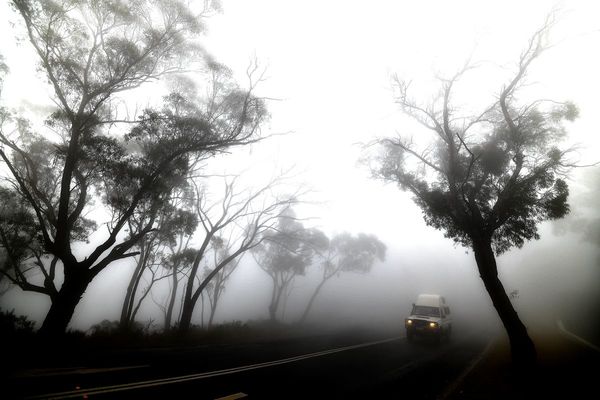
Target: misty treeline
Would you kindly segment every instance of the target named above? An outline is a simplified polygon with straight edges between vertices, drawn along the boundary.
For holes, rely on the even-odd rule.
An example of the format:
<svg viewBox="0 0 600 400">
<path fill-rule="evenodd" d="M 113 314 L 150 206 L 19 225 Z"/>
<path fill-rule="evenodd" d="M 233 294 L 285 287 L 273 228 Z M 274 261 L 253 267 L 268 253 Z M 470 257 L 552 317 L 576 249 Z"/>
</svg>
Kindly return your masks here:
<svg viewBox="0 0 600 400">
<path fill-rule="evenodd" d="M 288 170 L 259 185 L 248 186 L 239 175 L 210 175 L 207 168 L 215 158 L 224 157 L 235 148 L 258 143 L 268 137 L 260 130 L 269 117 L 264 99 L 254 94 L 265 73 L 254 60 L 247 69 L 245 86 L 236 83 L 229 68 L 216 62 L 200 45 L 205 19 L 218 10 L 217 2 L 202 2 L 198 10 L 178 1 L 44 1 L 14 0 L 11 5 L 21 18 L 25 41 L 32 47 L 40 70 L 51 89 L 54 109 L 41 124 L 7 108 L 0 108 L 0 156 L 2 160 L 2 181 L 0 185 L 0 279 L 2 284 L 48 296 L 51 305 L 38 333 L 46 337 L 63 334 L 89 284 L 116 261 L 135 264 L 124 294 L 112 292 L 110 296 L 124 296 L 118 326 L 126 331 L 134 328 L 141 305 L 151 300 L 164 312 L 164 329 L 190 330 L 195 310 L 201 309 L 201 324 L 211 325 L 225 286 L 244 254 L 251 252 L 261 267 L 273 278 L 273 299 L 268 311 L 275 321 L 281 298 L 289 295 L 291 281 L 313 265 L 322 268 L 323 276 L 301 318 L 303 322 L 323 284 L 334 276 L 347 271 L 365 272 L 385 256 L 385 247 L 375 236 L 342 234 L 329 239 L 324 233 L 304 226 L 291 209 L 300 202 L 306 190 L 288 181 Z M 153 104 L 131 118 L 125 93 L 137 94 L 149 83 L 167 80 L 175 90 L 152 99 Z M 3 80 L 9 69 L 0 58 L 0 75 Z M 155 288 L 168 285 L 167 295 Z"/>
<path fill-rule="evenodd" d="M 574 121 L 579 111 L 573 103 L 542 99 L 522 103 L 518 96 L 531 66 L 549 47 L 547 36 L 556 19 L 550 14 L 540 29 L 533 34 L 518 58 L 511 77 L 500 85 L 497 95 L 475 115 L 470 115 L 466 108 L 457 106 L 453 96 L 462 79 L 476 67 L 469 62 L 452 77 L 440 79 L 440 93 L 432 102 L 421 102 L 415 97 L 409 81 L 395 76 L 396 101 L 403 113 L 417 122 L 432 139 L 428 145 L 407 135 L 384 138 L 375 141 L 381 151 L 371 157 L 373 174 L 378 178 L 398 184 L 400 188 L 413 194 L 415 203 L 421 208 L 427 224 L 444 232 L 446 237 L 473 251 L 479 274 L 509 337 L 513 360 L 518 367 L 529 367 L 535 362 L 536 350 L 525 326 L 517 314 L 498 276 L 496 257 L 514 247 L 521 247 L 528 240 L 539 239 L 538 224 L 543 221 L 562 218 L 569 212 L 567 174 L 576 165 L 573 160 L 573 148 L 560 147 L 566 135 L 565 122 Z"/>
<path fill-rule="evenodd" d="M 165 328 L 189 329 L 198 302 L 209 304 L 208 324 L 212 322 L 218 302 L 227 281 L 245 252 L 260 249 L 261 261 L 280 247 L 290 254 L 280 262 L 294 262 L 297 256 L 303 265 L 294 274 L 302 275 L 315 254 L 330 251 L 341 255 L 324 257 L 329 263 L 336 257 L 360 257 L 341 251 L 321 233 L 309 257 L 298 247 L 286 247 L 292 240 L 311 241 L 300 233 L 301 224 L 283 234 L 278 229 L 291 214 L 291 207 L 300 201 L 302 189 L 284 188 L 285 172 L 258 187 L 247 187 L 231 176 L 220 177 L 222 191 L 204 171 L 214 158 L 267 138 L 260 130 L 269 117 L 264 99 L 254 93 L 264 74 L 255 61 L 247 68 L 245 85 L 236 84 L 229 69 L 213 60 L 199 42 L 206 18 L 219 9 L 215 2 L 203 2 L 198 10 L 177 1 L 44 1 L 14 0 L 12 6 L 22 20 L 25 40 L 33 50 L 40 70 L 51 89 L 54 109 L 40 125 L 6 108 L 0 109 L 0 156 L 2 160 L 2 181 L 0 188 L 1 283 L 48 296 L 51 305 L 38 333 L 48 336 L 63 334 L 89 284 L 106 268 L 119 260 L 133 260 L 136 264 L 125 293 L 119 324 L 125 329 L 132 327 L 142 302 L 152 299 L 164 310 Z M 124 94 L 171 77 L 179 78 L 181 90 L 165 94 L 133 118 L 129 116 Z M 170 292 L 166 298 L 154 300 L 152 288 L 162 280 L 169 282 Z M 270 272 L 284 267 L 273 261 L 260 265 Z M 7 73 L 6 64 L 1 58 L 0 72 L 3 79 Z M 354 269 L 338 260 L 338 271 Z M 376 257 L 383 258 L 381 243 L 376 243 Z"/>
</svg>

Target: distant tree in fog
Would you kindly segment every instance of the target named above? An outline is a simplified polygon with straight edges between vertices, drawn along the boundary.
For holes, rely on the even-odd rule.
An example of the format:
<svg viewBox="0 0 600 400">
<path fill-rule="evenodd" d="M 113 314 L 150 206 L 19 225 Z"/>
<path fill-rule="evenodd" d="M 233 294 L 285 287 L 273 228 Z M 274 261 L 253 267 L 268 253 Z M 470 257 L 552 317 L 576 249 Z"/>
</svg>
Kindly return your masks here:
<svg viewBox="0 0 600 400">
<path fill-rule="evenodd" d="M 24 204 L 38 231 L 34 237 L 43 254 L 35 253 L 33 265 L 43 273 L 43 284 L 26 278 L 31 264 L 12 264 L 12 278 L 22 288 L 49 295 L 52 304 L 40 329 L 42 335 L 56 335 L 64 332 L 80 299 L 91 281 L 112 262 L 139 254 L 132 248 L 156 227 L 158 214 L 174 190 L 183 184 L 191 164 L 198 159 L 205 159 L 236 146 L 255 142 L 260 136 L 260 125 L 268 117 L 263 99 L 253 96 L 256 68 L 248 70 L 249 89 L 242 89 L 233 82 L 229 72 L 209 58 L 196 41 L 204 28 L 203 20 L 211 7 L 195 13 L 182 1 L 55 1 L 13 0 L 12 5 L 23 20 L 26 36 L 37 58 L 39 67 L 51 89 L 56 109 L 48 118 L 44 127 L 34 129 L 15 116 L 3 111 L 0 132 L 1 185 Z M 170 74 L 187 70 L 200 65 L 209 75 L 209 97 L 191 97 L 176 93 L 166 97 L 163 108 L 145 111 L 135 122 L 118 114 L 122 100 L 118 95 Z M 79 241 L 85 241 L 96 228 L 96 221 L 86 218 L 94 201 L 96 209 L 100 203 L 110 219 L 96 235 L 99 244 L 82 257 L 76 256 L 72 249 Z M 142 209 L 149 215 L 144 225 L 126 233 L 128 222 Z M 53 280 L 59 267 L 64 278 L 60 287 L 55 287 Z M 133 124 L 132 130 L 123 124 Z"/>
<path fill-rule="evenodd" d="M 348 233 L 343 233 L 332 237 L 326 250 L 319 253 L 322 260 L 321 264 L 322 274 L 321 280 L 315 289 L 301 317 L 299 322 L 303 323 L 306 319 L 311 309 L 316 298 L 327 281 L 333 277 L 345 272 L 368 273 L 377 260 L 381 261 L 385 261 L 386 246 L 376 236 L 360 233 L 355 237 Z"/>
<path fill-rule="evenodd" d="M 241 257 L 239 257 L 227 264 L 214 275 L 206 289 L 209 308 L 209 314 L 207 324 L 207 328 L 212 326 L 218 303 L 225 289 L 226 284 L 232 273 L 236 270 L 240 263 Z M 230 256 L 232 243 L 220 237 L 212 237 L 212 249 L 213 255 L 211 265 L 217 266 L 219 265 Z M 211 267 L 207 267 L 205 271 L 207 276 L 211 273 Z"/>
<path fill-rule="evenodd" d="M 537 224 L 545 220 L 562 218 L 570 211 L 567 203 L 568 187 L 563 175 L 572 165 L 567 159 L 569 151 L 559 148 L 558 144 L 565 136 L 564 120 L 571 121 L 577 117 L 578 111 L 573 104 L 547 100 L 537 100 L 527 104 L 518 104 L 517 94 L 531 65 L 546 50 L 545 38 L 552 23 L 552 17 L 533 35 L 518 60 L 515 73 L 500 90 L 497 98 L 476 117 L 462 117 L 452 102 L 454 90 L 461 77 L 472 69 L 468 65 L 450 79 L 442 79 L 440 97 L 430 104 L 421 104 L 410 96 L 409 83 L 396 77 L 397 101 L 404 113 L 422 125 L 435 139 L 431 147 L 419 149 L 411 139 L 400 137 L 378 140 L 384 149 L 374 168 L 377 177 L 399 184 L 401 189 L 411 192 L 417 205 L 421 208 L 427 224 L 445 232 L 446 236 L 458 243 L 473 250 L 479 273 L 510 339 L 513 360 L 518 367 L 534 364 L 536 356 L 535 347 L 513 306 L 499 278 L 495 257 L 514 246 L 521 247 L 527 240 L 539 238 Z"/>
<path fill-rule="evenodd" d="M 217 288 L 217 280 L 224 278 L 243 254 L 261 244 L 265 239 L 265 234 L 271 231 L 280 216 L 290 207 L 298 202 L 301 190 L 291 195 L 281 196 L 273 193 L 285 180 L 286 176 L 282 174 L 259 188 L 249 189 L 242 187 L 239 181 L 239 177 L 225 178 L 224 189 L 221 197 L 212 193 L 204 186 L 196 185 L 195 207 L 198 218 L 202 240 L 196 253 L 187 277 L 179 325 L 180 331 L 188 331 L 191 325 L 193 312 L 200 297 L 204 295 L 208 286 L 213 284 L 213 290 Z M 200 266 L 209 264 L 209 271 L 200 277 L 202 270 Z M 215 265 L 208 263 L 210 255 L 213 254 Z M 218 290 L 221 291 L 224 281 L 220 280 Z"/>
<path fill-rule="evenodd" d="M 273 284 L 270 302 L 268 308 L 270 320 L 276 321 L 282 300 L 296 277 L 305 275 L 308 267 L 312 264 L 313 258 L 317 253 L 326 249 L 328 245 L 328 238 L 319 230 L 306 228 L 296 218 L 292 210 L 288 210 L 285 214 L 280 216 L 276 226 L 269 232 L 265 233 L 265 240 L 252 251 L 256 262 L 270 277 Z"/>
</svg>

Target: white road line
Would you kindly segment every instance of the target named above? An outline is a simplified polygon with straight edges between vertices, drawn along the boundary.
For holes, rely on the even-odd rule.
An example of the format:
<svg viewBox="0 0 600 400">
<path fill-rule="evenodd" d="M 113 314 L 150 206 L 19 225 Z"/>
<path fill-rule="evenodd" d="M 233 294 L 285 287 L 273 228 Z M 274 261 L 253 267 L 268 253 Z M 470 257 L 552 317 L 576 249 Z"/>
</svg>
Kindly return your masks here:
<svg viewBox="0 0 600 400">
<path fill-rule="evenodd" d="M 557 325 L 560 332 L 565 335 L 569 338 L 582 344 L 598 352 L 600 352 L 600 348 L 573 333 L 569 331 L 565 328 L 563 323 L 561 320 L 557 320 Z"/>
<path fill-rule="evenodd" d="M 226 375 L 284 364 L 295 362 L 303 360 L 356 349 L 385 343 L 398 340 L 401 337 L 395 337 L 387 339 L 349 346 L 318 352 L 266 362 L 208 372 L 185 375 L 174 377 L 115 385 L 79 390 L 74 390 L 47 394 L 28 397 L 28 399 L 61 399 L 108 393 L 163 385 L 197 380 Z"/>
</svg>

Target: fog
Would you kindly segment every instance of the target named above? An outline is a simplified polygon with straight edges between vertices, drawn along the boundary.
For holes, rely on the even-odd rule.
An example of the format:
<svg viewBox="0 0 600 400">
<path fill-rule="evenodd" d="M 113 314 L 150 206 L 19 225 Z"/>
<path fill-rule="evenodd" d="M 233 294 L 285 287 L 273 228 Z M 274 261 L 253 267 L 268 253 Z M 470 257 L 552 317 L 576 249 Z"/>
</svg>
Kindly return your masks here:
<svg viewBox="0 0 600 400">
<path fill-rule="evenodd" d="M 366 274 L 348 273 L 333 279 L 325 287 L 318 298 L 308 320 L 310 325 L 331 329 L 360 326 L 390 332 L 401 332 L 412 304 L 419 293 L 438 293 L 445 296 L 451 307 L 454 319 L 464 325 L 472 324 L 482 330 L 499 329 L 501 325 L 479 277 L 472 252 L 454 245 L 433 229 L 425 227 L 412 231 L 398 230 L 398 235 L 379 236 L 388 246 L 386 260 L 375 264 L 371 272 Z M 512 250 L 498 259 L 500 275 L 507 292 L 518 291 L 512 303 L 530 329 L 540 330 L 554 329 L 557 320 L 567 320 L 589 336 L 598 334 L 597 314 L 600 304 L 600 295 L 597 286 L 600 276 L 600 244 L 588 235 L 589 227 L 576 221 L 593 221 L 600 213 L 585 208 L 578 200 L 587 198 L 588 191 L 573 195 L 573 214 L 559 223 L 545 223 L 541 230 L 542 239 L 525 244 L 523 249 Z M 215 317 L 215 323 L 268 319 L 267 310 L 272 284 L 266 274 L 258 268 L 251 257 L 246 256 L 229 281 Z M 71 326 L 76 329 L 84 330 L 104 319 L 117 320 L 125 291 L 133 269 L 132 263 L 118 262 L 92 283 L 76 310 Z M 292 323 L 298 319 L 320 278 L 318 265 L 313 265 L 306 276 L 298 277 L 286 302 L 282 322 Z M 3 307 L 29 315 L 41 323 L 49 305 L 44 296 L 26 293 L 13 289 L 3 297 Z M 146 301 L 138 317 L 139 321 L 145 323 L 153 319 L 155 328 L 160 329 L 163 315 L 152 301 Z M 153 291 L 152 297 L 161 301 L 167 293 L 165 286 Z M 200 305 L 195 313 L 195 323 L 200 323 Z M 421 234 L 416 242 L 410 239 Z M 416 207 L 413 212 L 419 218 Z"/>
<path fill-rule="evenodd" d="M 496 91 L 529 37 L 552 8 L 553 2 L 499 2 L 492 4 L 473 1 L 445 2 L 304 2 L 291 4 L 277 1 L 254 2 L 223 0 L 223 12 L 209 19 L 206 48 L 242 79 L 248 60 L 255 58 L 269 71 L 260 93 L 273 99 L 269 104 L 271 120 L 265 130 L 272 134 L 286 133 L 248 148 L 237 149 L 209 167 L 213 172 L 245 176 L 247 183 L 291 167 L 299 177 L 291 187 L 306 185 L 311 192 L 296 210 L 305 226 L 319 228 L 330 237 L 342 232 L 375 234 L 387 247 L 385 261 L 376 261 L 369 273 L 344 273 L 329 280 L 318 296 L 306 322 L 322 330 L 361 326 L 401 334 L 412 304 L 419 293 L 439 293 L 446 297 L 455 319 L 470 329 L 499 330 L 501 325 L 477 271 L 473 253 L 444 237 L 443 233 L 427 226 L 408 193 L 371 178 L 369 170 L 360 160 L 364 153 L 359 143 L 412 128 L 393 102 L 390 77 L 394 72 L 420 82 L 427 99 L 435 75 L 449 75 L 471 56 L 484 66 L 461 89 L 460 101 L 473 107 L 485 104 L 483 99 Z M 571 213 L 563 220 L 541 223 L 539 240 L 526 242 L 522 249 L 514 248 L 497 258 L 500 277 L 526 327 L 533 330 L 553 330 L 560 319 L 577 328 L 583 336 L 596 340 L 600 335 L 595 317 L 600 311 L 600 207 L 600 171 L 598 166 L 573 170 L 569 178 Z M 562 8 L 560 21 L 552 33 L 556 44 L 532 71 L 524 97 L 570 99 L 580 108 L 580 118 L 568 126 L 569 142 L 579 145 L 578 160 L 585 164 L 597 161 L 600 147 L 596 117 L 599 106 L 600 80 L 598 5 L 577 0 Z M 250 255 L 246 254 L 226 285 L 215 315 L 215 323 L 266 321 L 273 283 Z M 128 282 L 135 267 L 133 260 L 122 260 L 109 265 L 90 285 L 76 309 L 70 327 L 85 331 L 102 320 L 118 320 Z M 20 90 L 32 68 L 24 45 L 0 44 L 11 71 L 3 94 L 4 102 L 45 113 L 50 105 L 40 89 Z M 317 260 L 304 275 L 295 278 L 278 319 L 285 324 L 298 321 L 322 275 Z M 1 308 L 27 315 L 41 324 L 50 304 L 45 296 L 13 288 L 0 298 Z M 142 305 L 136 320 L 160 330 L 164 315 L 155 302 L 164 302 L 169 288 L 167 280 L 160 282 Z M 10 22 L 16 16 L 2 4 L 0 34 L 12 38 Z M 202 304 L 197 305 L 192 323 L 200 325 Z"/>
</svg>

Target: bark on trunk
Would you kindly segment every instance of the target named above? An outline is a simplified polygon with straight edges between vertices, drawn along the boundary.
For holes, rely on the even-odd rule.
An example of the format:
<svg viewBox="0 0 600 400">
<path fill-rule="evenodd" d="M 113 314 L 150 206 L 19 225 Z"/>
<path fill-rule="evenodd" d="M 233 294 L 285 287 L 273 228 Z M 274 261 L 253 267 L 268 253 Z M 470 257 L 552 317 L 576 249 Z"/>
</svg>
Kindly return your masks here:
<svg viewBox="0 0 600 400">
<path fill-rule="evenodd" d="M 510 300 L 498 276 L 495 256 L 491 244 L 491 240 L 478 238 L 473 241 L 473 248 L 479 272 L 482 280 L 496 310 L 503 324 L 508 335 L 511 347 L 511 353 L 513 362 L 517 367 L 526 369 L 535 365 L 536 359 L 536 352 L 534 344 L 528 334 L 525 326 L 521 321 Z"/>
<path fill-rule="evenodd" d="M 72 271 L 77 267 L 66 267 L 64 283 L 58 293 L 52 297 L 52 303 L 41 327 L 38 332 L 41 337 L 53 337 L 62 336 L 65 332 L 76 307 L 88 286 L 90 279 L 88 272 L 66 272 Z"/>
</svg>

